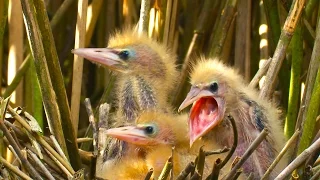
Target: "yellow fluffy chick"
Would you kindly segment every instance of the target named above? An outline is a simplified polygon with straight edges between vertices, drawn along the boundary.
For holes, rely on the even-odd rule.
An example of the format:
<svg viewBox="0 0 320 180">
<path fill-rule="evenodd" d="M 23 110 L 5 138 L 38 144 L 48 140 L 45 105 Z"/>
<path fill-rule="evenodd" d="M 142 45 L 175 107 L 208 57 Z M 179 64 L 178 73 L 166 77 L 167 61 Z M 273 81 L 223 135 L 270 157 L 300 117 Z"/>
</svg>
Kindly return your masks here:
<svg viewBox="0 0 320 180">
<path fill-rule="evenodd" d="M 126 30 L 121 33 L 118 33 L 110 39 L 108 48 L 81 48 L 73 50 L 72 52 L 102 66 L 117 72 L 118 80 L 117 87 L 115 88 L 117 92 L 117 100 L 116 105 L 118 106 L 117 111 L 118 114 L 117 119 L 124 119 L 128 122 L 132 122 L 137 116 L 139 112 L 150 109 L 163 108 L 168 107 L 168 95 L 172 89 L 177 75 L 177 71 L 175 67 L 176 56 L 163 45 L 151 39 L 145 34 L 139 34 L 131 30 Z"/>
<path fill-rule="evenodd" d="M 153 112 L 147 112 L 141 113 L 137 120 L 137 124 L 133 126 L 128 126 L 110 129 L 107 132 L 107 134 L 120 140 L 128 142 L 131 147 L 135 147 L 137 151 L 144 152 L 140 157 L 145 160 L 148 169 L 153 168 L 154 172 L 153 177 L 156 178 L 160 175 L 165 163 L 172 153 L 172 146 L 176 147 L 173 152 L 173 168 L 174 176 L 177 176 L 181 171 L 189 162 L 194 161 L 199 149 L 205 143 L 198 141 L 190 150 L 189 146 L 188 129 L 186 121 L 188 115 L 176 115 L 168 113 L 157 112 L 151 111 Z M 208 175 L 213 163 L 208 161 L 205 167 L 205 175 Z M 128 154 L 124 157 L 138 157 L 136 153 Z M 206 149 L 212 150 L 210 146 L 206 146 Z M 126 163 L 124 159 L 123 163 Z"/>
<path fill-rule="evenodd" d="M 280 124 L 279 116 L 275 107 L 269 102 L 263 99 L 259 98 L 258 93 L 244 82 L 242 77 L 233 69 L 214 59 L 205 60 L 201 59 L 194 67 L 190 77 L 192 86 L 189 93 L 180 107 L 179 111 L 193 103 L 189 117 L 189 127 L 190 131 L 189 135 L 191 144 L 200 137 L 204 140 L 211 140 L 219 147 L 227 146 L 231 148 L 233 141 L 233 136 L 231 124 L 225 117 L 230 114 L 235 119 L 238 132 L 238 145 L 233 157 L 237 156 L 241 157 L 248 147 L 264 128 L 270 130 L 266 140 L 263 141 L 242 167 L 245 174 L 253 173 L 255 179 L 259 179 L 265 172 L 285 143 L 283 129 Z M 284 167 L 286 160 L 285 157 L 271 175 L 271 179 Z"/>
</svg>

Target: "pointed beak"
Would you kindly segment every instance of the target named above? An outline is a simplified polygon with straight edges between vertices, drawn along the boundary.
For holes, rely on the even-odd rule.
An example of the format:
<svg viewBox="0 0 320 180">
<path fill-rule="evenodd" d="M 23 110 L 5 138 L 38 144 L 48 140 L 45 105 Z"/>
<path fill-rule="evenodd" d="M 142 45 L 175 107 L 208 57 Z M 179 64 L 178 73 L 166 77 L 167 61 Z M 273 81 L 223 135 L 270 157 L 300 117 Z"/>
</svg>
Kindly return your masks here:
<svg viewBox="0 0 320 180">
<path fill-rule="evenodd" d="M 189 105 L 194 103 L 196 101 L 202 97 L 208 96 L 212 96 L 213 95 L 210 91 L 201 89 L 201 88 L 196 87 L 192 86 L 188 94 L 187 95 L 187 96 L 180 106 L 178 110 L 178 112 L 182 111 L 184 109 L 189 106 Z"/>
<path fill-rule="evenodd" d="M 189 128 L 190 148 L 194 142 L 198 139 L 206 134 L 219 124 L 223 119 L 225 111 L 225 103 L 224 98 L 216 96 L 208 90 L 202 88 L 196 87 L 192 87 L 186 98 L 179 107 L 179 111 L 185 108 L 191 104 L 193 104 L 190 111 L 188 123 L 189 123 Z"/>
<path fill-rule="evenodd" d="M 91 61 L 100 65 L 107 66 L 108 68 L 120 71 L 122 71 L 123 67 L 127 64 L 122 60 L 120 59 L 118 55 L 118 51 L 116 49 L 106 48 L 79 48 L 71 51 L 72 53 L 85 58 Z"/>
<path fill-rule="evenodd" d="M 126 127 L 122 127 L 109 129 L 106 131 L 106 134 L 110 136 L 118 139 L 124 141 L 134 144 L 139 145 L 146 145 L 150 142 L 150 138 L 145 134 L 144 130 L 136 126 L 124 126 Z"/>
</svg>

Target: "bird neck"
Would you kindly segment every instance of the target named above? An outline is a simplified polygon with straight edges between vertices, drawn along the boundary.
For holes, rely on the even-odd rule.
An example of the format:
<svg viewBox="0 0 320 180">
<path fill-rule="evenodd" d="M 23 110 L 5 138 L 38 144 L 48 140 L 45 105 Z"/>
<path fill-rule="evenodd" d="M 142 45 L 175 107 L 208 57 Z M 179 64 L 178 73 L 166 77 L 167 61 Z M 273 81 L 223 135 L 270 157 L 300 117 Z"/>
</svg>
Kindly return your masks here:
<svg viewBox="0 0 320 180">
<path fill-rule="evenodd" d="M 142 76 L 136 75 L 131 77 L 120 77 L 118 87 L 119 90 L 118 95 L 118 110 L 121 115 L 124 116 L 127 122 L 133 122 L 139 113 L 139 112 L 156 108 L 158 106 L 159 98 L 157 98 L 157 89 L 153 85 L 153 83 L 147 80 Z"/>
<path fill-rule="evenodd" d="M 244 98 L 240 97 L 232 106 L 237 108 L 230 109 L 225 112 L 233 117 L 236 123 L 238 138 L 238 144 L 235 152 L 232 157 L 240 156 L 241 157 L 251 144 L 256 139 L 267 124 L 265 123 L 266 119 L 265 110 L 256 102 L 251 100 L 246 97 Z M 275 150 L 272 145 L 272 140 L 267 136 L 268 140 L 261 141 L 261 144 L 257 147 L 253 153 L 243 166 L 245 172 L 255 172 L 253 177 L 261 177 L 274 158 L 275 154 Z M 233 143 L 233 133 L 231 124 L 229 120 L 224 119 L 222 123 L 212 131 L 211 136 L 214 136 L 217 141 L 223 146 L 231 147 Z M 232 134 L 227 136 L 221 137 L 221 134 Z"/>
</svg>

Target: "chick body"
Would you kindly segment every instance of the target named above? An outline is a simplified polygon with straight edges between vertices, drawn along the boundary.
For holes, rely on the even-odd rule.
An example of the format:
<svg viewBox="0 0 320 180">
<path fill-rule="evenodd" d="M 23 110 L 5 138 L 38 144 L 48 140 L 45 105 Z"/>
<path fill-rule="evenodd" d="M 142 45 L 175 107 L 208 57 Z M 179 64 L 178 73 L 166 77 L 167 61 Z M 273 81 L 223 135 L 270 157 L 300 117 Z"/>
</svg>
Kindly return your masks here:
<svg viewBox="0 0 320 180">
<path fill-rule="evenodd" d="M 179 108 L 182 109 L 190 104 L 194 103 L 190 111 L 189 123 L 191 143 L 201 137 L 205 140 L 211 139 L 215 144 L 215 146 L 221 147 L 226 146 L 231 147 L 233 142 L 233 133 L 231 123 L 227 120 L 226 116 L 231 115 L 235 120 L 238 132 L 238 145 L 233 156 L 237 156 L 241 157 L 246 150 L 263 129 L 266 128 L 270 131 L 267 139 L 263 141 L 243 166 L 245 174 L 253 173 L 255 179 L 259 179 L 265 172 L 285 143 L 285 139 L 282 128 L 280 124 L 279 115 L 276 108 L 269 102 L 263 99 L 259 98 L 258 93 L 253 89 L 247 86 L 242 77 L 233 69 L 216 60 L 212 59 L 206 60 L 202 59 L 194 68 L 190 76 L 192 86 L 190 91 L 185 100 Z M 284 158 L 279 164 L 271 176 L 272 179 L 285 165 L 286 159 Z"/>
</svg>

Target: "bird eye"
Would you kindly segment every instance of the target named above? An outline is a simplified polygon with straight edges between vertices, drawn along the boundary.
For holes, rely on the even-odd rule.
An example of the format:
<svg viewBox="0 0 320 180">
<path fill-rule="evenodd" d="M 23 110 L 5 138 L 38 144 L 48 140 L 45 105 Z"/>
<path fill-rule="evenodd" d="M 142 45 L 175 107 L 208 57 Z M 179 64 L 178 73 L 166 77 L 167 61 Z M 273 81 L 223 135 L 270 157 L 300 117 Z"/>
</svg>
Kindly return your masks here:
<svg viewBox="0 0 320 180">
<path fill-rule="evenodd" d="M 210 84 L 209 89 L 211 92 L 216 92 L 218 89 L 218 83 L 216 82 L 214 82 Z"/>
<path fill-rule="evenodd" d="M 145 126 L 144 130 L 147 135 L 154 136 L 155 135 L 157 131 L 157 127 L 153 124 L 151 124 L 146 126 Z"/>
<path fill-rule="evenodd" d="M 154 128 L 152 126 L 148 126 L 145 128 L 145 132 L 148 134 L 152 134 L 154 132 Z"/>
<path fill-rule="evenodd" d="M 118 54 L 119 56 L 122 60 L 126 60 L 129 59 L 130 52 L 128 50 L 124 50 L 122 52 L 121 50 Z"/>
</svg>

